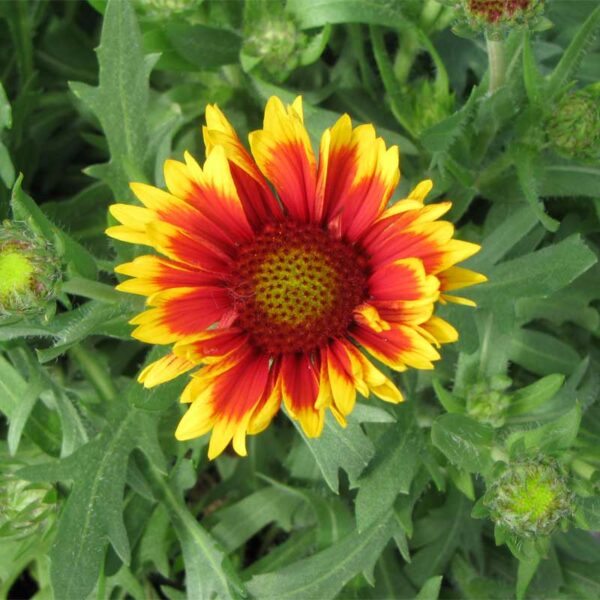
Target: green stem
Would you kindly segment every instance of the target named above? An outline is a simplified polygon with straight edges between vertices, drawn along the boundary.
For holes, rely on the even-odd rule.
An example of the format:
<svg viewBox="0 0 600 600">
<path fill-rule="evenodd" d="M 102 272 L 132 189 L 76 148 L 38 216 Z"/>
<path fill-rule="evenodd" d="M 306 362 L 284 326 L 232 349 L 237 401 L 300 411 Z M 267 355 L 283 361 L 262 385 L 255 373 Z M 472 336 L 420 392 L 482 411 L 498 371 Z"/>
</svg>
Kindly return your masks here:
<svg viewBox="0 0 600 600">
<path fill-rule="evenodd" d="M 118 392 L 109 374 L 103 366 L 97 359 L 95 354 L 89 351 L 80 344 L 71 347 L 69 353 L 79 366 L 87 378 L 96 390 L 101 399 L 108 402 L 112 401 L 117 397 Z"/>
<path fill-rule="evenodd" d="M 489 65 L 489 84 L 488 91 L 490 95 L 504 85 L 506 73 L 506 66 L 504 46 L 504 40 L 497 40 L 487 35 L 486 39 Z"/>
</svg>

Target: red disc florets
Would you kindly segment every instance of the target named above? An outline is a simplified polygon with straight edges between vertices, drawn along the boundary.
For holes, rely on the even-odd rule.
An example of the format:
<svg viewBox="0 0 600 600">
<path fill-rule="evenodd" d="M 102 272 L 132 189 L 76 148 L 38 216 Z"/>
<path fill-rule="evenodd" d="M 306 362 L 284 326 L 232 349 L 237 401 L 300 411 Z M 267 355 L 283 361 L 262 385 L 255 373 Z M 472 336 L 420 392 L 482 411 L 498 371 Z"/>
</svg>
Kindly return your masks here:
<svg viewBox="0 0 600 600">
<path fill-rule="evenodd" d="M 331 339 L 345 334 L 354 310 L 367 296 L 367 262 L 357 249 L 342 241 L 333 239 L 327 232 L 315 225 L 286 222 L 268 226 L 250 243 L 241 248 L 232 275 L 230 289 L 239 318 L 238 325 L 248 332 L 256 346 L 273 355 L 292 352 L 309 352 Z"/>
<path fill-rule="evenodd" d="M 491 24 L 494 24 L 520 15 L 533 8 L 537 4 L 536 0 L 468 0 L 468 10 L 472 16 L 476 16 L 486 21 Z"/>
</svg>

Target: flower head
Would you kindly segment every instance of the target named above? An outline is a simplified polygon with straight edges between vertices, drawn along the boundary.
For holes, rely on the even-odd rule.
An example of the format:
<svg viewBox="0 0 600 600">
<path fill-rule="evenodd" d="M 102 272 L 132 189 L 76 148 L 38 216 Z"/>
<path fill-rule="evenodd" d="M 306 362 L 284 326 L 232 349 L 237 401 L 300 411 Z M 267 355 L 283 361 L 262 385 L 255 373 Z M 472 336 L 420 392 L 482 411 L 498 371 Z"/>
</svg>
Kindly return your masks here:
<svg viewBox="0 0 600 600">
<path fill-rule="evenodd" d="M 50 300 L 55 296 L 57 283 L 60 278 L 60 263 L 53 248 L 49 243 L 32 232 L 28 227 L 21 223 L 5 221 L 0 226 L 0 317 L 8 315 L 20 315 L 43 312 Z"/>
<path fill-rule="evenodd" d="M 484 495 L 484 505 L 489 509 L 491 518 L 496 524 L 504 527 L 521 537 L 541 536 L 550 534 L 562 519 L 568 516 L 572 509 L 572 497 L 565 476 L 556 462 L 549 460 L 526 460 L 509 465 Z"/>
<path fill-rule="evenodd" d="M 177 439 L 190 439 L 212 431 L 208 455 L 215 458 L 231 441 L 237 454 L 246 455 L 245 437 L 265 429 L 284 402 L 289 416 L 298 420 L 307 436 L 319 436 L 327 408 L 343 426 L 359 393 L 398 403 L 403 397 L 392 381 L 372 363 L 370 355 L 398 372 L 410 367 L 432 369 L 440 344 L 457 340 L 456 329 L 433 313 L 437 301 L 472 302 L 445 292 L 486 280 L 483 276 L 453 265 L 477 252 L 479 245 L 453 239 L 454 226 L 438 219 L 451 208 L 448 202 L 424 206 L 423 201 L 433 184 L 422 181 L 406 198 L 385 209 L 399 178 L 397 147 L 387 149 L 370 124 L 354 128 L 346 114 L 322 135 L 318 165 L 304 125 L 301 97 L 287 107 L 275 96 L 266 105 L 263 129 L 250 133 L 250 155 L 221 111 L 215 106 L 207 106 L 204 134 L 207 156 L 203 168 L 186 152 L 184 163 L 168 160 L 164 166 L 168 192 L 138 182 L 130 185 L 144 207 L 116 204 L 110 210 L 121 225 L 109 228 L 108 234 L 120 240 L 151 246 L 164 256 L 146 255 L 118 267 L 117 272 L 133 277 L 119 285 L 120 290 L 147 296 L 149 309 L 131 320 L 137 326 L 132 336 L 149 343 L 174 344 L 173 351 L 141 372 L 140 380 L 149 388 L 199 366 L 180 398 L 191 405 L 176 430 Z"/>
</svg>

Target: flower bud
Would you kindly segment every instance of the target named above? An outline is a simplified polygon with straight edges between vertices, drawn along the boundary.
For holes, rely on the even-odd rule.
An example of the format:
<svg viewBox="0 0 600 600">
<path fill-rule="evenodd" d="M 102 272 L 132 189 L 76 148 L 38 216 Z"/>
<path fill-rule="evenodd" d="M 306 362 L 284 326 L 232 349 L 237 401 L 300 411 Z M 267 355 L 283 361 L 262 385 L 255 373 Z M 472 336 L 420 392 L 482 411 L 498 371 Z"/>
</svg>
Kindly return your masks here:
<svg viewBox="0 0 600 600">
<path fill-rule="evenodd" d="M 485 423 L 497 428 L 504 424 L 506 416 L 506 412 L 510 404 L 510 395 L 505 393 L 512 383 L 509 377 L 501 375 L 497 375 L 485 380 L 479 381 L 467 389 L 466 398 L 466 406 L 467 414 L 480 422 Z"/>
<path fill-rule="evenodd" d="M 5 316 L 33 314 L 43 312 L 47 307 L 49 302 L 55 297 L 57 285 L 60 278 L 60 263 L 51 244 L 35 234 L 22 223 L 4 221 L 0 226 L 0 317 Z"/>
<path fill-rule="evenodd" d="M 467 27 L 473 30 L 485 30 L 489 33 L 497 33 L 504 29 L 519 26 L 531 26 L 536 23 L 543 8 L 544 0 L 457 0 L 457 6 Z"/>
<path fill-rule="evenodd" d="M 572 513 L 573 498 L 568 486 L 565 475 L 556 461 L 546 460 L 528 460 L 508 465 L 506 469 L 491 486 L 484 496 L 483 503 L 488 509 L 491 518 L 496 524 L 505 528 L 520 537 L 544 536 L 550 534 L 562 520 Z"/>
<path fill-rule="evenodd" d="M 291 16 L 281 13 L 264 18 L 253 25 L 251 34 L 247 36 L 244 42 L 243 51 L 247 56 L 254 58 L 269 75 L 279 80 L 283 80 L 298 64 L 300 59 L 300 54 L 306 42 L 305 36 L 300 32 Z"/>
<path fill-rule="evenodd" d="M 37 533 L 42 533 L 47 530 L 56 517 L 57 501 L 56 492 L 52 484 L 38 483 L 32 483 L 21 479 L 15 474 L 18 470 L 27 465 L 0 453 L 0 538 L 21 539 Z"/>
<path fill-rule="evenodd" d="M 591 93 L 586 90 L 581 90 L 563 96 L 556 106 L 547 123 L 547 133 L 549 141 L 557 152 L 568 157 L 583 159 L 593 158 L 600 153 L 600 104 L 598 96 Z"/>
</svg>

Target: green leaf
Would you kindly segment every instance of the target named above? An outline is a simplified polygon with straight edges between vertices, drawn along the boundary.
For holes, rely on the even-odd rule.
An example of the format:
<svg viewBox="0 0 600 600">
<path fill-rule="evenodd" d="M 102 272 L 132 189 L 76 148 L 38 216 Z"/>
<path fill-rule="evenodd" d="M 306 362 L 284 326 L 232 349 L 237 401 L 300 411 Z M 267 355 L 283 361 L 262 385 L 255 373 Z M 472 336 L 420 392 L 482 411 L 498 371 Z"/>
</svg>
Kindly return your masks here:
<svg viewBox="0 0 600 600">
<path fill-rule="evenodd" d="M 543 175 L 540 179 L 540 193 L 544 196 L 551 197 L 570 197 L 583 196 L 593 198 L 597 198 L 600 185 L 600 169 L 591 165 L 583 165 L 579 163 L 564 163 L 566 164 L 549 165 L 545 166 Z"/>
<path fill-rule="evenodd" d="M 524 34 L 523 55 L 523 71 L 525 88 L 530 104 L 535 108 L 539 107 L 542 103 L 542 79 L 536 64 L 534 55 L 532 50 L 529 32 L 526 30 Z"/>
<path fill-rule="evenodd" d="M 541 560 L 540 555 L 535 555 L 519 561 L 517 576 L 516 591 L 516 596 L 517 600 L 522 600 L 525 596 L 526 591 L 538 568 Z"/>
<path fill-rule="evenodd" d="M 600 595 L 600 562 L 589 563 L 585 561 L 561 560 L 561 566 L 567 588 L 572 597 L 584 600 L 596 600 Z"/>
<path fill-rule="evenodd" d="M 473 522 L 470 518 L 470 509 L 472 504 L 459 492 L 452 487 L 442 507 L 428 511 L 427 515 L 415 523 L 415 531 L 413 537 L 413 543 L 421 547 L 413 554 L 411 562 L 405 568 L 405 572 L 412 582 L 419 587 L 423 586 L 433 576 L 443 574 L 447 564 L 452 558 L 457 549 L 461 544 L 461 537 L 466 535 Z M 426 536 L 426 543 L 418 538 L 421 532 Z"/>
<path fill-rule="evenodd" d="M 163 504 L 167 511 L 176 534 L 181 544 L 185 569 L 186 586 L 189 598 L 210 598 L 216 595 L 219 598 L 229 598 L 245 594 L 241 583 L 225 554 L 213 537 L 201 526 L 172 487 L 154 465 L 149 464 L 147 471 L 150 482 L 156 494 Z"/>
<path fill-rule="evenodd" d="M 390 511 L 398 495 L 408 493 L 419 464 L 419 455 L 421 447 L 421 438 L 413 416 L 411 407 L 403 406 L 398 411 L 399 419 L 397 423 L 386 427 L 376 443 L 376 454 L 366 470 L 357 481 L 359 489 L 356 499 L 356 518 L 358 531 L 363 532 Z"/>
<path fill-rule="evenodd" d="M 291 526 L 291 518 L 301 502 L 297 494 L 292 494 L 283 487 L 270 487 L 264 488 L 217 512 L 215 516 L 219 522 L 211 529 L 211 533 L 222 545 L 226 552 L 231 552 L 241 546 L 264 527 L 273 522 L 277 522 L 289 530 Z"/>
<path fill-rule="evenodd" d="M 505 302 L 512 303 L 514 298 L 546 296 L 566 286 L 596 263 L 597 259 L 596 255 L 586 244 L 579 235 L 573 235 L 555 244 L 521 257 L 500 264 L 486 273 L 489 281 L 483 285 L 475 287 L 469 294 L 481 307 L 492 307 Z"/>
<path fill-rule="evenodd" d="M 445 414 L 437 418 L 434 422 L 431 429 L 431 436 L 433 444 L 455 465 L 470 472 L 484 473 L 490 468 L 492 461 L 489 449 L 493 438 L 493 429 L 488 426 L 481 424 L 466 416 L 457 414 Z"/>
<path fill-rule="evenodd" d="M 511 250 L 518 243 L 536 226 L 538 220 L 532 210 L 529 206 L 522 206 L 512 211 L 505 220 L 498 224 L 484 239 L 481 244 L 481 249 L 474 257 L 469 260 L 469 267 L 476 270 L 487 270 L 491 266 L 501 261 Z"/>
<path fill-rule="evenodd" d="M 433 383 L 433 388 L 438 399 L 446 411 L 450 413 L 457 413 L 461 414 L 465 412 L 465 405 L 464 401 L 448 391 L 443 387 L 438 378 L 434 378 Z"/>
<path fill-rule="evenodd" d="M 179 55 L 191 64 L 200 69 L 210 69 L 230 64 L 237 63 L 242 41 L 239 35 L 231 31 L 198 24 L 193 25 L 176 22 L 167 22 L 164 27 L 165 32 L 168 39 Z"/>
<path fill-rule="evenodd" d="M 538 175 L 539 167 L 536 167 L 535 162 L 536 152 L 531 148 L 520 143 L 513 148 L 514 160 L 521 189 L 529 205 L 547 231 L 556 232 L 559 226 L 559 222 L 546 214 L 544 206 L 538 195 Z"/>
<path fill-rule="evenodd" d="M 600 530 L 600 497 L 596 496 L 584 498 L 578 498 L 575 516 L 576 522 L 579 527 L 588 531 L 596 531 Z"/>
<path fill-rule="evenodd" d="M 12 126 L 12 113 L 10 104 L 7 97 L 2 83 L 0 83 L 0 131 L 3 129 L 10 129 Z"/>
<path fill-rule="evenodd" d="M 56 598 L 86 598 L 94 587 L 99 575 L 108 539 L 122 561 L 128 564 L 130 557 L 130 546 L 123 520 L 123 494 L 128 458 L 134 447 L 140 447 L 146 452 L 155 422 L 148 415 L 134 408 L 127 409 L 128 401 L 114 406 L 114 421 L 97 437 L 77 450 L 70 456 L 58 462 L 34 467 L 27 467 L 20 472 L 21 477 L 35 481 L 73 481 L 73 486 L 59 520 L 56 538 L 50 554 L 52 586 Z M 138 385 L 134 382 L 126 398 L 130 396 Z"/>
<path fill-rule="evenodd" d="M 360 572 L 372 568 L 389 540 L 394 535 L 396 527 L 393 517 L 388 514 L 364 533 L 352 532 L 335 544 L 324 550 L 272 573 L 254 576 L 247 585 L 249 592 L 259 598 L 278 600 L 316 598 L 324 600 L 334 598 L 347 582 Z"/>
<path fill-rule="evenodd" d="M 438 600 L 440 591 L 443 578 L 442 576 L 434 576 L 429 579 L 424 583 L 422 587 L 418 593 L 415 597 L 415 600 Z"/>
<path fill-rule="evenodd" d="M 357 422 L 353 422 L 351 417 L 346 428 L 342 428 L 333 418 L 330 414 L 327 414 L 322 434 L 317 438 L 307 438 L 298 423 L 294 420 L 294 425 L 303 438 L 314 458 L 328 486 L 337 494 L 339 483 L 339 468 L 344 469 L 348 474 L 351 484 L 353 484 L 368 464 L 374 453 L 373 444 L 365 434 Z"/>
<path fill-rule="evenodd" d="M 312 29 L 330 24 L 349 23 L 363 23 L 373 25 L 379 25 L 397 28 L 406 28 L 410 23 L 405 17 L 398 3 L 391 4 L 388 0 L 287 0 L 287 10 L 293 14 L 302 29 Z"/>
<path fill-rule="evenodd" d="M 478 89 L 474 87 L 468 100 L 462 108 L 449 117 L 423 131 L 421 135 L 421 141 L 424 147 L 431 152 L 443 153 L 448 152 L 453 144 L 464 129 L 469 120 L 478 95 Z"/>
<path fill-rule="evenodd" d="M 568 344 L 549 334 L 527 329 L 521 329 L 515 333 L 510 341 L 508 356 L 510 360 L 538 375 L 543 376 L 558 373 L 569 375 L 576 369 L 581 360 L 577 352 Z"/>
<path fill-rule="evenodd" d="M 577 436 L 581 419 L 581 409 L 578 405 L 560 417 L 537 428 L 523 432 L 516 432 L 510 435 L 506 441 L 506 445 L 509 450 L 523 448 L 529 451 L 544 452 L 550 453 L 568 449 L 572 446 Z"/>
<path fill-rule="evenodd" d="M 108 164 L 94 167 L 89 170 L 90 174 L 104 180 L 110 187 L 115 198 L 124 200 L 130 197 L 129 180 L 144 180 L 147 171 L 144 160 L 147 149 L 148 136 L 146 122 L 149 89 L 148 80 L 155 58 L 145 59 L 143 52 L 140 33 L 132 3 L 118 0 L 109 0 L 104 17 L 100 45 L 97 50 L 99 66 L 99 86 L 94 87 L 81 83 L 71 83 L 71 89 L 97 116 L 107 139 L 111 158 Z"/>
<path fill-rule="evenodd" d="M 563 89 L 563 87 L 574 75 L 582 58 L 590 44 L 597 28 L 600 23 L 600 5 L 588 17 L 574 37 L 555 68 L 548 78 L 548 84 L 546 89 L 547 99 L 554 99 Z"/>
<path fill-rule="evenodd" d="M 561 374 L 551 374 L 541 379 L 530 385 L 520 389 L 512 395 L 511 403 L 507 411 L 508 415 L 518 415 L 531 412 L 544 403 L 552 399 L 564 383 L 565 377 Z"/>
<path fill-rule="evenodd" d="M 44 363 L 52 360 L 63 354 L 70 348 L 92 334 L 97 332 L 100 327 L 106 326 L 107 322 L 127 314 L 130 308 L 127 304 L 107 304 L 96 301 L 90 301 L 74 310 L 58 317 L 53 324 L 53 329 L 60 332 L 56 334 L 56 341 L 51 347 L 37 351 L 40 361 Z"/>
</svg>

